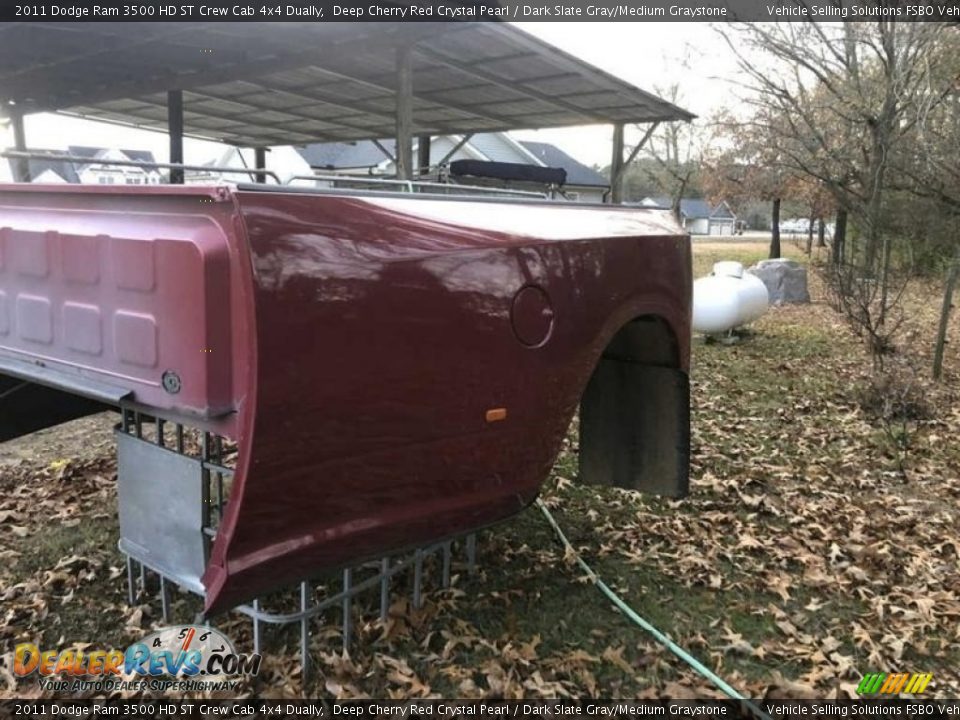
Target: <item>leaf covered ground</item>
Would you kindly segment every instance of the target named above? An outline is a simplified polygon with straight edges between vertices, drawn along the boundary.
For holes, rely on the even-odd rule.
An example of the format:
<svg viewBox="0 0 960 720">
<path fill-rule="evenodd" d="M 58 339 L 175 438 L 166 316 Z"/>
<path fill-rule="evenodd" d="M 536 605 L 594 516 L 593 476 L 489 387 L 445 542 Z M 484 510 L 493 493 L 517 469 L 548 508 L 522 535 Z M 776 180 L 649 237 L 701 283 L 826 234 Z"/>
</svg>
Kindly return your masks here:
<svg viewBox="0 0 960 720">
<path fill-rule="evenodd" d="M 773 309 L 735 346 L 694 342 L 692 493 L 682 501 L 647 498 L 614 489 L 584 487 L 577 482 L 575 426 L 542 495 L 582 556 L 630 605 L 735 686 L 752 696 L 798 697 L 851 695 L 863 672 L 933 672 L 927 696 L 957 696 L 960 676 L 960 542 L 957 531 L 960 496 L 960 408 L 956 402 L 960 357 L 951 349 L 945 383 L 922 388 L 933 410 L 915 426 L 902 473 L 894 440 L 860 405 L 860 390 L 871 368 L 861 344 L 827 304 L 816 274 L 811 274 L 813 305 Z M 388 623 L 379 623 L 373 596 L 355 606 L 356 639 L 349 657 L 340 653 L 338 614 L 332 611 L 312 633 L 313 680 L 302 687 L 296 630 L 268 632 L 265 665 L 257 684 L 243 691 L 265 696 L 388 697 L 688 697 L 717 695 L 710 685 L 622 617 L 572 563 L 535 507 L 480 537 L 477 571 L 471 574 L 457 556 L 451 590 L 438 590 L 438 567 L 429 565 L 425 607 L 415 611 L 398 580 Z M 157 599 L 130 607 L 126 601 L 125 567 L 116 547 L 115 476 L 109 417 L 100 415 L 0 447 L 0 649 L 7 653 L 20 641 L 49 647 L 122 648 L 162 624 Z M 924 369 L 936 318 L 936 288 L 919 286 L 911 293 L 911 336 Z M 696 276 L 722 258 L 754 262 L 766 253 L 762 243 L 697 243 Z M 0 687 L 5 695 L 38 695 L 36 682 L 16 684 L 7 657 L 0 668 Z M 249 623 L 230 616 L 220 626 L 249 649 Z M 196 599 L 176 593 L 173 614 L 188 622 L 197 608 Z"/>
</svg>

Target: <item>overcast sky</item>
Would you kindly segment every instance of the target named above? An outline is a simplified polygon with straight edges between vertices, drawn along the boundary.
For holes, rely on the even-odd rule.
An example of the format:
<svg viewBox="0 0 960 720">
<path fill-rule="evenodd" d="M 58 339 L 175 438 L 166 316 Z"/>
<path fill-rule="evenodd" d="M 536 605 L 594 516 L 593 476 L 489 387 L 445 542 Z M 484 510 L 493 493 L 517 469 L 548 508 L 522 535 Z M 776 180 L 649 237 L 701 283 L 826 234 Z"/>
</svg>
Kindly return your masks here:
<svg viewBox="0 0 960 720">
<path fill-rule="evenodd" d="M 678 104 L 703 118 L 731 101 L 731 88 L 725 80 L 735 74 L 735 63 L 724 43 L 707 23 L 602 23 L 596 22 L 578 23 L 559 22 L 555 23 L 517 23 L 525 30 L 651 93 L 679 82 L 682 92 Z M 38 148 L 64 149 L 69 145 L 87 145 L 151 150 L 160 161 L 168 160 L 168 146 L 165 134 L 46 114 L 27 116 L 27 145 Z M 607 165 L 610 161 L 611 128 L 595 127 L 516 132 L 517 137 L 554 143 L 578 159 L 590 165 Z M 225 147 L 215 143 L 187 139 L 185 147 L 186 163 L 200 163 L 219 157 Z M 11 146 L 13 141 L 10 133 L 0 133 L 0 144 Z M 627 128 L 627 143 L 639 136 L 641 131 Z"/>
</svg>

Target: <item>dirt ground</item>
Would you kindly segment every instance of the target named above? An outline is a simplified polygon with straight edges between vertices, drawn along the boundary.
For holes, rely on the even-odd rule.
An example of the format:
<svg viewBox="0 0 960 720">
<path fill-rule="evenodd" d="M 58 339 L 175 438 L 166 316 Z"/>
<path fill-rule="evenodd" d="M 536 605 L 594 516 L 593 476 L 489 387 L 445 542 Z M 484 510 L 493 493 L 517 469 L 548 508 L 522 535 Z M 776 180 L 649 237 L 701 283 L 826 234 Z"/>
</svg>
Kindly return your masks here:
<svg viewBox="0 0 960 720">
<path fill-rule="evenodd" d="M 107 412 L 95 416 L 84 418 L 55 427 L 43 430 L 10 442 L 0 443 L 0 473 L 4 467 L 23 465 L 46 461 L 53 462 L 59 459 L 86 459 L 100 457 L 113 451 L 112 427 L 118 422 L 118 414 Z"/>
</svg>

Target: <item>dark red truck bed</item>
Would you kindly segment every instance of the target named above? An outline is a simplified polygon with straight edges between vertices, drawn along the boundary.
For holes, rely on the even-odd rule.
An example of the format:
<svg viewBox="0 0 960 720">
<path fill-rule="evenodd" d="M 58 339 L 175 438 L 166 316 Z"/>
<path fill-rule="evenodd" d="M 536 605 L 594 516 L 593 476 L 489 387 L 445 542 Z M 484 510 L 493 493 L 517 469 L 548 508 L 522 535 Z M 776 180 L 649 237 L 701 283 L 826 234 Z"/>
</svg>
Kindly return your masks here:
<svg viewBox="0 0 960 720">
<path fill-rule="evenodd" d="M 237 442 L 236 477 L 202 577 L 208 611 L 220 610 L 316 572 L 483 527 L 519 511 L 535 498 L 582 400 L 581 477 L 675 495 L 685 493 L 687 478 L 690 269 L 689 238 L 662 212 L 617 207 L 422 196 L 183 186 L 137 188 L 0 185 L 0 441 L 115 404 L 218 433 Z"/>
</svg>

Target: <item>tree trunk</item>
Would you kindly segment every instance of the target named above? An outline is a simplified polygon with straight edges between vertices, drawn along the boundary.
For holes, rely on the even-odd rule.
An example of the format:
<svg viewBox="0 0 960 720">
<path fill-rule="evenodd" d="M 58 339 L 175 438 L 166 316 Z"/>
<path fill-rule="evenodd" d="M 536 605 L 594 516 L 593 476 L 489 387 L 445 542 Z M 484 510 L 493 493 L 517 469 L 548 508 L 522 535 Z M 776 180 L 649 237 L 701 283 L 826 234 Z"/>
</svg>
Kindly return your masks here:
<svg viewBox="0 0 960 720">
<path fill-rule="evenodd" d="M 824 219 L 821 217 L 818 222 L 818 236 L 817 247 L 820 248 L 826 247 L 825 236 L 825 226 Z"/>
<path fill-rule="evenodd" d="M 880 288 L 880 305 L 878 319 L 878 328 L 883 328 L 885 324 L 888 312 L 889 283 L 892 251 L 892 234 L 887 232 L 882 235 L 881 249 Z"/>
<path fill-rule="evenodd" d="M 815 218 L 812 212 L 811 214 L 808 223 L 807 237 L 805 251 L 809 257 L 812 253 L 813 242 L 814 224 Z"/>
<path fill-rule="evenodd" d="M 960 246 L 958 246 L 947 276 L 942 305 L 935 348 L 933 367 L 933 379 L 939 381 L 942 377 L 943 362 L 949 318 L 952 307 L 952 299 L 960 272 Z"/>
<path fill-rule="evenodd" d="M 837 213 L 835 223 L 832 252 L 832 262 L 836 265 L 842 265 L 844 261 L 847 221 L 847 211 L 841 208 Z"/>
<path fill-rule="evenodd" d="M 769 254 L 769 259 L 775 259 L 781 257 L 780 228 L 780 214 L 781 198 L 775 198 L 772 204 L 772 217 L 771 240 Z"/>
</svg>

